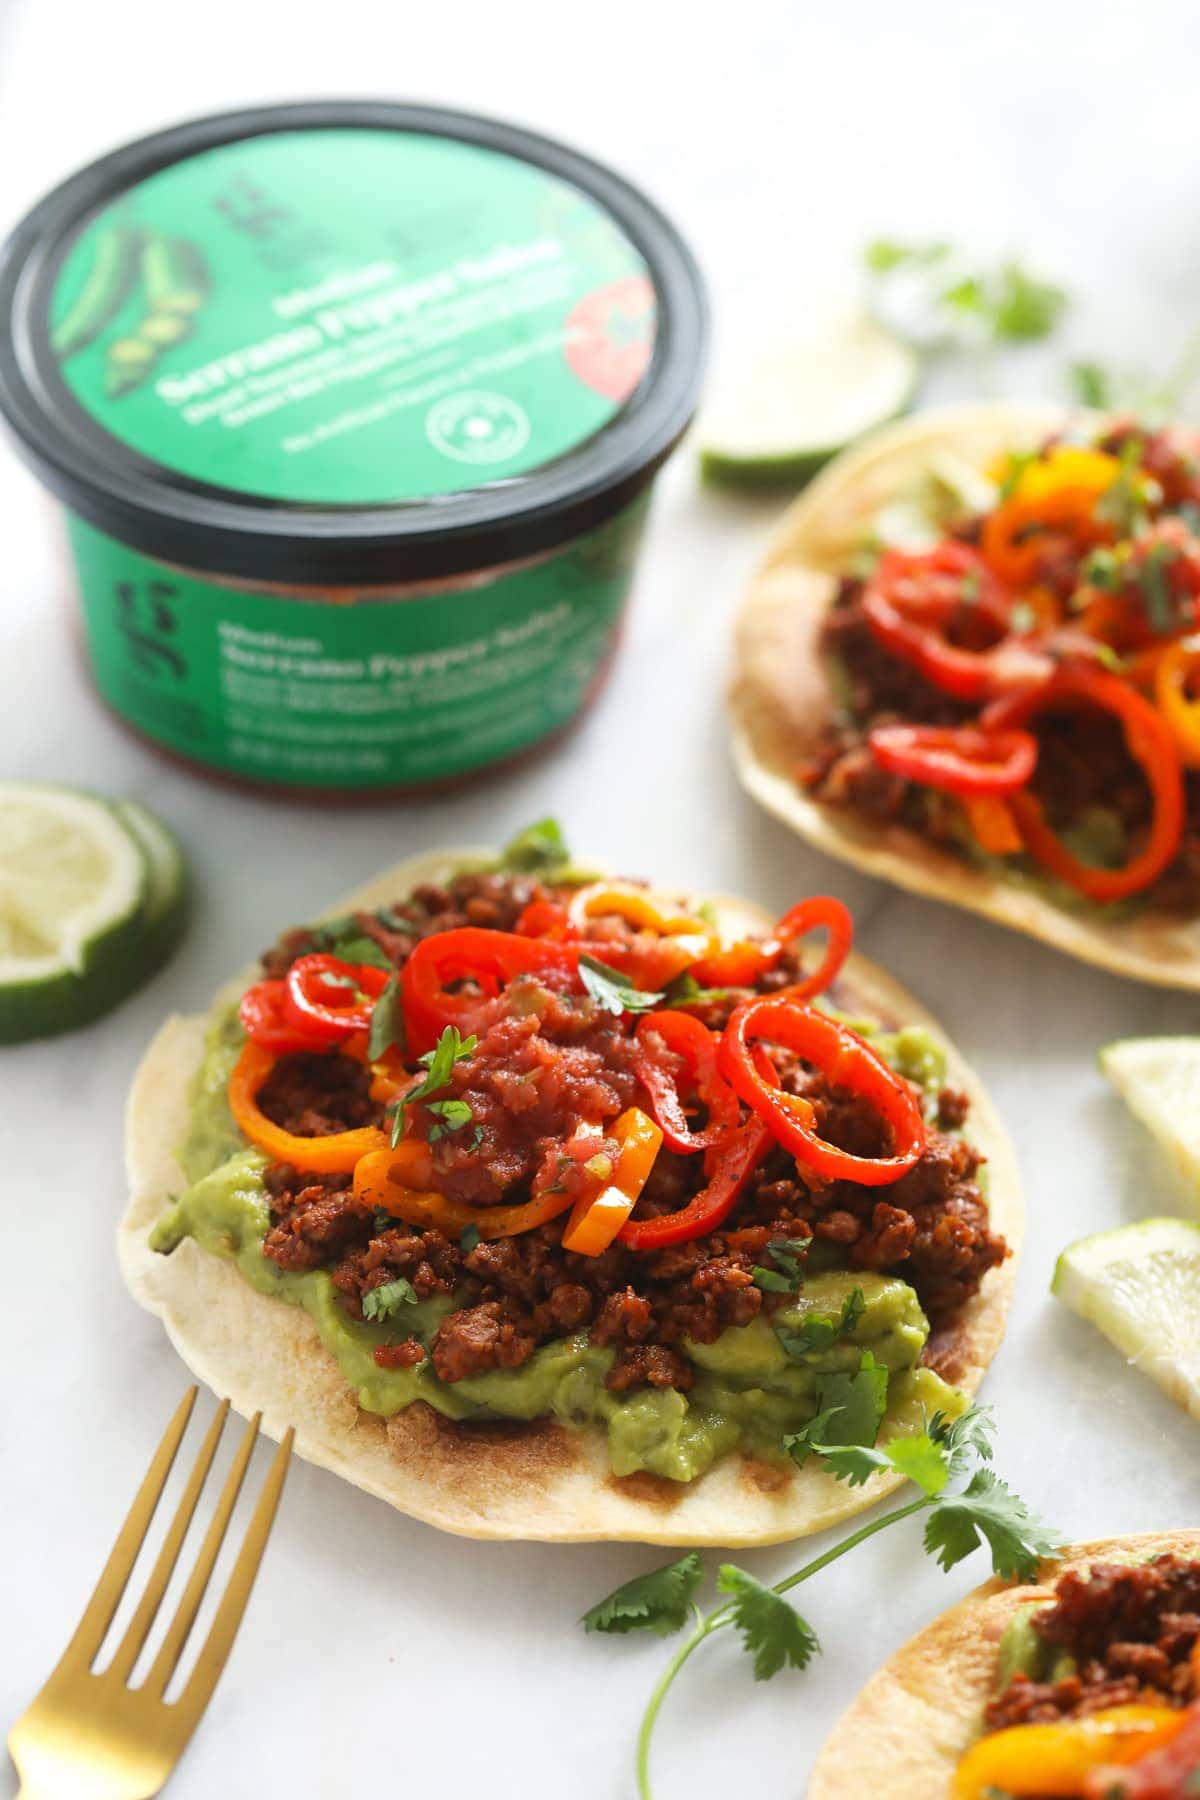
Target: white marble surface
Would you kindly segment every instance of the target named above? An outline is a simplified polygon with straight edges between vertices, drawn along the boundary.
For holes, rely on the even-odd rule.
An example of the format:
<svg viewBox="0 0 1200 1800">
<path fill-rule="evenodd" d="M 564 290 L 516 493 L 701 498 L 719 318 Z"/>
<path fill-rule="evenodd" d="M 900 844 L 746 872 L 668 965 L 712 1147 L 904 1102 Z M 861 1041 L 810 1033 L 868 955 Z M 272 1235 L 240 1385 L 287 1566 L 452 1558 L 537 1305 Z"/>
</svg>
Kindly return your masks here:
<svg viewBox="0 0 1200 1800">
<path fill-rule="evenodd" d="M 6 773 L 88 782 L 156 806 L 185 839 L 196 877 L 196 921 L 183 951 L 146 992 L 86 1034 L 0 1054 L 5 1301 L 0 1317 L 4 1543 L 0 1564 L 0 1723 L 19 1712 L 63 1644 L 185 1375 L 156 1325 L 127 1300 L 115 1271 L 111 1231 L 122 1200 L 121 1108 L 134 1062 L 164 1012 L 201 1006 L 219 978 L 292 921 L 406 851 L 499 835 L 549 810 L 624 867 L 756 894 L 776 908 L 816 886 L 842 894 L 858 911 L 861 941 L 939 1013 L 991 1085 L 1022 1153 L 1031 1222 L 1011 1330 L 986 1389 L 1000 1421 L 999 1467 L 1060 1528 L 1080 1537 L 1196 1520 L 1196 1428 L 1047 1295 L 1054 1256 L 1070 1238 L 1163 1205 L 1166 1191 L 1094 1068 L 1096 1046 L 1119 1034 L 1195 1028 L 1196 1003 L 1108 978 L 976 920 L 882 889 L 807 851 L 742 799 L 729 769 L 719 699 L 730 611 L 772 516 L 769 509 L 699 492 L 686 450 L 662 482 L 625 651 L 596 713 L 569 745 L 534 766 L 447 799 L 333 815 L 229 794 L 159 762 L 120 732 L 91 695 L 72 646 L 69 573 L 36 488 L 6 449 L 0 455 L 0 763 Z M 1072 342 L 1133 359 L 1166 356 L 1194 325 L 1200 272 L 1194 84 L 1200 17 L 1191 6 L 1011 2 L 1003 8 L 750 0 L 722 9 L 612 0 L 593 10 L 527 0 L 430 8 L 346 0 L 335 9 L 214 0 L 187 10 L 136 0 L 13 0 L 0 14 L 0 214 L 5 228 L 49 182 L 117 140 L 188 114 L 264 97 L 391 92 L 504 112 L 578 141 L 648 184 L 689 232 L 712 277 L 722 346 L 755 314 L 800 312 L 871 232 L 940 233 L 1027 250 L 1079 290 Z M 665 1652 L 659 1642 L 584 1640 L 574 1621 L 594 1598 L 662 1554 L 630 1547 L 482 1546 L 439 1537 L 313 1469 L 299 1465 L 229 1674 L 171 1790 L 184 1797 L 425 1793 L 617 1800 L 630 1794 L 635 1720 Z M 804 1599 L 827 1653 L 811 1671 L 756 1689 L 732 1643 L 709 1646 L 667 1707 L 658 1746 L 658 1800 L 746 1787 L 798 1797 L 823 1734 L 880 1657 L 985 1573 L 978 1559 L 943 1578 L 900 1529 L 811 1586 Z M 1012 391 L 1035 388 L 1045 361 L 1033 355 L 1003 371 Z M 775 1578 L 799 1558 L 785 1547 L 744 1559 Z"/>
</svg>

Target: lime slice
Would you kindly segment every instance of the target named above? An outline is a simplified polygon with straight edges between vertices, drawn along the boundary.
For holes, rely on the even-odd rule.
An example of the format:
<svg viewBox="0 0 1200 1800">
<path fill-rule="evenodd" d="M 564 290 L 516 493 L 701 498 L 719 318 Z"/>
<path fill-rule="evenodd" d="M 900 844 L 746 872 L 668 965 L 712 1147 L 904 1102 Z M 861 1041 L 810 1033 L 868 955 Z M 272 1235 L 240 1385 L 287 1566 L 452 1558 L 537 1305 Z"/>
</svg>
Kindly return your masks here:
<svg viewBox="0 0 1200 1800">
<path fill-rule="evenodd" d="M 1140 1371 L 1150 1377 L 1195 1418 L 1200 1419 L 1200 1224 L 1175 1218 L 1153 1218 L 1079 1240 L 1064 1251 L 1057 1262 L 1052 1291 L 1074 1312 L 1091 1321 Z"/>
<path fill-rule="evenodd" d="M 115 802 L 112 809 L 141 852 L 146 874 L 146 887 L 142 910 L 145 960 L 157 968 L 178 942 L 185 920 L 187 904 L 186 864 L 179 844 L 159 819 L 138 801 Z"/>
<path fill-rule="evenodd" d="M 918 361 L 913 352 L 860 311 L 833 322 L 819 336 L 766 348 L 724 392 L 719 391 L 700 424 L 700 469 L 705 477 L 745 485 L 802 485 L 833 455 L 867 431 L 906 410 L 918 379 Z"/>
<path fill-rule="evenodd" d="M 1117 1040 L 1099 1052 L 1099 1065 L 1137 1119 L 1150 1131 L 1184 1181 L 1191 1210 L 1200 1215 L 1200 1037 L 1181 1036 Z"/>
<path fill-rule="evenodd" d="M 113 809 L 96 796 L 48 784 L 9 782 L 0 784 L 0 1040 L 10 1043 L 71 1029 L 101 1015 L 137 986 L 147 973 L 145 906 L 150 887 L 147 856 Z"/>
</svg>

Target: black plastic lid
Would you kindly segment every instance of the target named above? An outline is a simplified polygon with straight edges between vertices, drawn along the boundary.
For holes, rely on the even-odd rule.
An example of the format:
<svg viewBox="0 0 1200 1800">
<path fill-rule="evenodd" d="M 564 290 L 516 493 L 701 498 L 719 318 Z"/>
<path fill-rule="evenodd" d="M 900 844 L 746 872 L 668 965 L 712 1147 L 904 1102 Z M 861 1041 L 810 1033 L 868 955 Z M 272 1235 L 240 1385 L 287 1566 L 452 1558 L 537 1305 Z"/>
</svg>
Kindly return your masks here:
<svg viewBox="0 0 1200 1800">
<path fill-rule="evenodd" d="M 166 561 L 234 577 L 290 584 L 386 584 L 443 577 L 544 552 L 604 522 L 641 491 L 680 437 L 694 412 L 706 346 L 707 312 L 702 278 L 677 230 L 649 200 L 607 168 L 552 140 L 499 121 L 454 111 L 381 101 L 326 101 L 257 108 L 200 119 L 132 142 L 97 161 L 52 191 L 18 224 L 0 255 L 0 410 L 34 470 L 73 511 L 122 542 Z M 49 296 L 66 251 L 83 226 L 122 192 L 158 170 L 220 145 L 285 131 L 359 127 L 447 137 L 532 163 L 582 191 L 611 215 L 645 261 L 656 292 L 657 330 L 651 362 L 633 394 L 608 424 L 572 451 L 523 475 L 426 500 L 368 506 L 305 505 L 242 494 L 174 473 L 111 436 L 77 404 L 58 372 L 45 325 Z"/>
</svg>

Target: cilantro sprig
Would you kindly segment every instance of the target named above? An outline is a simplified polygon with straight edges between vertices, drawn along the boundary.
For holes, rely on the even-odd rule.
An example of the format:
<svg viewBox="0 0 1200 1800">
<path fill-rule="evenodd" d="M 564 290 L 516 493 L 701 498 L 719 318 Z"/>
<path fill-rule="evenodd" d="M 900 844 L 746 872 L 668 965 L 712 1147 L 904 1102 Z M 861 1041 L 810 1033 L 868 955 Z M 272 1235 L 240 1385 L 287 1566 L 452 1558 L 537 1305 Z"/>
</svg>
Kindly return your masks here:
<svg viewBox="0 0 1200 1800">
<path fill-rule="evenodd" d="M 996 1575 L 1031 1581 L 1042 1559 L 1063 1543 L 991 1469 L 991 1410 L 973 1407 L 955 1420 L 938 1412 L 921 1432 L 883 1444 L 833 1441 L 836 1427 L 846 1425 L 846 1406 L 834 1404 L 823 1413 L 822 1439 L 812 1445 L 829 1473 L 855 1487 L 882 1470 L 901 1475 L 921 1489 L 918 1497 L 866 1524 L 785 1578 L 769 1586 L 736 1564 L 721 1564 L 715 1581 L 718 1593 L 727 1597 L 704 1615 L 695 1602 L 703 1572 L 696 1552 L 624 1584 L 590 1610 L 581 1621 L 588 1632 L 625 1633 L 646 1629 L 664 1637 L 683 1629 L 690 1616 L 695 1622 L 665 1667 L 643 1715 L 637 1743 L 637 1781 L 640 1800 L 652 1800 L 649 1759 L 654 1728 L 664 1700 L 686 1662 L 712 1634 L 732 1626 L 751 1659 L 755 1680 L 767 1680 L 785 1668 L 804 1670 L 821 1648 L 816 1632 L 785 1596 L 870 1538 L 908 1518 L 925 1513 L 924 1548 L 943 1570 L 950 1570 L 984 1543 Z M 817 1419 L 806 1430 L 815 1436 Z"/>
<path fill-rule="evenodd" d="M 1031 274 L 1021 263 L 1011 257 L 996 265 L 968 263 L 950 242 L 906 243 L 880 238 L 865 246 L 864 265 L 875 284 L 888 285 L 900 276 L 919 289 L 924 308 L 945 334 L 958 335 L 964 329 L 995 345 L 1045 339 L 1055 330 L 1069 301 L 1063 289 Z"/>
<path fill-rule="evenodd" d="M 404 1134 L 406 1108 L 415 1102 L 436 1094 L 448 1085 L 454 1068 L 458 1062 L 472 1056 L 477 1046 L 475 1034 L 464 1039 L 456 1026 L 446 1026 L 433 1050 L 417 1059 L 427 1072 L 420 1081 L 402 1097 L 393 1109 L 391 1141 L 394 1148 Z M 443 1114 L 443 1127 L 437 1130 L 440 1137 L 447 1130 L 457 1130 L 471 1119 L 469 1103 L 459 1100 L 447 1100 L 429 1108 Z"/>
<path fill-rule="evenodd" d="M 398 1277 L 393 1280 L 365 1292 L 362 1297 L 362 1311 L 365 1319 L 375 1321 L 385 1320 L 395 1315 L 403 1305 L 418 1303 L 418 1297 L 411 1283 L 404 1277 Z"/>
</svg>

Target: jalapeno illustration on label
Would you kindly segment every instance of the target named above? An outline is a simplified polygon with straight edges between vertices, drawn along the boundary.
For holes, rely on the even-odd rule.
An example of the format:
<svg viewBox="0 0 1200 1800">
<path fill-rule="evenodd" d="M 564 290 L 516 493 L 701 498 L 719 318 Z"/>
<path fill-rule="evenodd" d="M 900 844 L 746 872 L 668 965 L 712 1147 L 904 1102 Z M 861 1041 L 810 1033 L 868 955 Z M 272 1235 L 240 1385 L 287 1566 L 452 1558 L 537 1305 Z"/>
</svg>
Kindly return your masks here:
<svg viewBox="0 0 1200 1800">
<path fill-rule="evenodd" d="M 197 249 L 188 241 L 155 233 L 145 235 L 139 265 L 146 310 L 132 334 L 115 340 L 108 348 L 106 360 L 106 390 L 110 398 L 117 398 L 142 384 L 164 350 L 184 341 L 192 332 L 194 319 L 208 295 L 210 285 L 206 263 Z"/>
<path fill-rule="evenodd" d="M 142 232 L 122 224 L 113 224 L 98 240 L 91 268 L 76 299 L 51 335 L 51 346 L 60 363 L 86 348 L 113 322 L 131 295 L 138 277 L 143 238 Z"/>
</svg>

